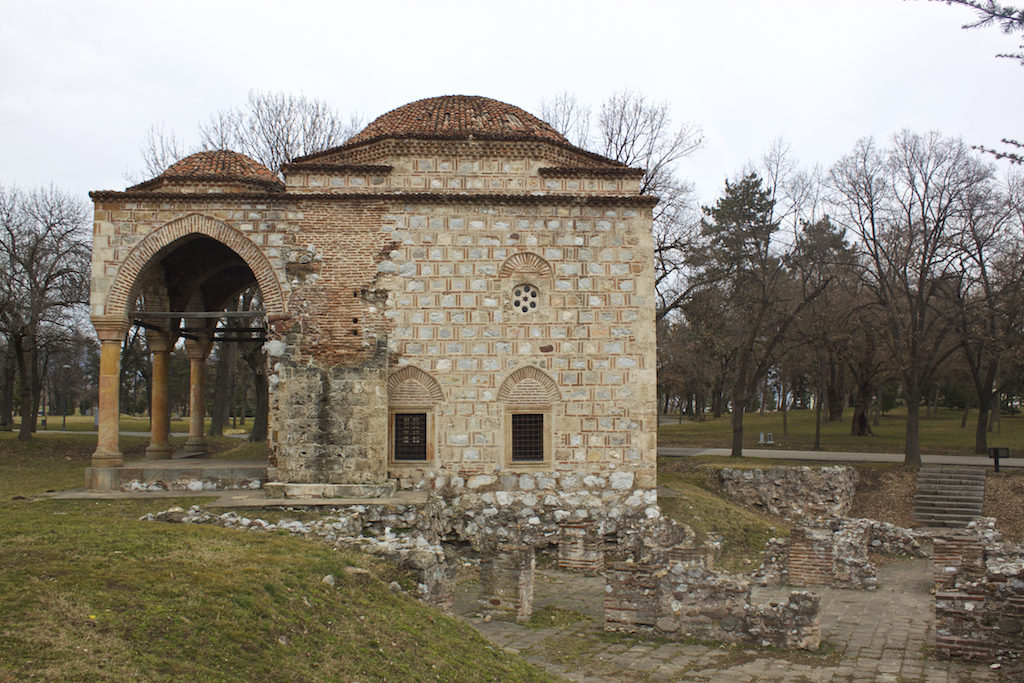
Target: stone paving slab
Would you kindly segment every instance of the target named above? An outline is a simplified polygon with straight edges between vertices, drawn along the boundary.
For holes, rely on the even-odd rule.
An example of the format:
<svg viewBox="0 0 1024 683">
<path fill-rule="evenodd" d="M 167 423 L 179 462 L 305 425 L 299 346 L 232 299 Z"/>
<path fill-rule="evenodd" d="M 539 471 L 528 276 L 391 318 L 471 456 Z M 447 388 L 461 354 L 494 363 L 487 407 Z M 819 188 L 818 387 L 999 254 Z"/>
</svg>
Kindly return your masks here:
<svg viewBox="0 0 1024 683">
<path fill-rule="evenodd" d="M 871 592 L 823 588 L 816 591 L 822 596 L 822 650 L 812 653 L 745 646 L 722 646 L 711 643 L 677 642 L 608 633 L 603 630 L 603 578 L 580 576 L 550 569 L 538 570 L 535 582 L 535 621 L 525 625 L 481 619 L 478 613 L 478 587 L 474 568 L 461 569 L 455 599 L 455 613 L 496 645 L 518 653 L 552 673 L 573 681 L 721 681 L 780 682 L 793 681 L 880 682 L 939 682 L 1019 680 L 983 664 L 933 657 L 934 624 L 930 561 L 919 559 L 893 562 L 878 568 L 879 590 Z M 788 595 L 788 589 L 757 589 L 753 592 L 756 600 L 767 601 Z"/>
</svg>

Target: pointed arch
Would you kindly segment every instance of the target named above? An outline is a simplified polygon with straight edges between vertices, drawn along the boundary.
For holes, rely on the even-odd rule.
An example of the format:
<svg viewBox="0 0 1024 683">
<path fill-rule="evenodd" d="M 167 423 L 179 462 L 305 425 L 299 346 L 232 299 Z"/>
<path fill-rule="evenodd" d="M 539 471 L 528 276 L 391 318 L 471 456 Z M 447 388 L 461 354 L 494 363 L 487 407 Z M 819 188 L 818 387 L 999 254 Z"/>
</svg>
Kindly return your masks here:
<svg viewBox="0 0 1024 683">
<path fill-rule="evenodd" d="M 537 254 L 530 252 L 519 252 L 507 258 L 500 266 L 498 274 L 502 277 L 510 277 L 514 275 L 535 275 L 547 278 L 551 277 L 553 272 L 550 264 Z"/>
<path fill-rule="evenodd" d="M 393 373 L 388 380 L 388 393 L 389 403 L 396 404 L 430 404 L 440 402 L 443 398 L 443 393 L 440 385 L 431 375 L 417 367 L 409 365 Z"/>
<path fill-rule="evenodd" d="M 511 373 L 503 382 L 498 393 L 498 400 L 513 405 L 543 405 L 555 403 L 561 400 L 560 392 L 554 380 L 541 370 L 533 366 L 526 366 Z"/>
<path fill-rule="evenodd" d="M 237 254 L 250 268 L 259 287 L 267 316 L 284 315 L 286 309 L 284 295 L 280 282 L 270 262 L 261 250 L 245 234 L 225 223 L 205 215 L 193 213 L 170 222 L 151 233 L 141 240 L 121 263 L 106 299 L 105 311 L 108 316 L 127 316 L 140 284 L 139 276 L 161 250 L 176 241 L 189 235 L 203 235 L 219 241 Z"/>
</svg>

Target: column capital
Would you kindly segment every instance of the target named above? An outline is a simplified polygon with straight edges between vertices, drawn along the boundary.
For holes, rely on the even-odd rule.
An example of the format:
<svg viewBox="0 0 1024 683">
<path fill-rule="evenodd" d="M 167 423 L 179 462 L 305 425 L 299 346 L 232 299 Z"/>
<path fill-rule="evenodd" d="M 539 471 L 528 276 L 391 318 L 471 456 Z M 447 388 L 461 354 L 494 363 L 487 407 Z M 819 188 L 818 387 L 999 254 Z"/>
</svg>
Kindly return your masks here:
<svg viewBox="0 0 1024 683">
<path fill-rule="evenodd" d="M 204 360 L 209 354 L 212 348 L 212 338 L 208 335 L 199 335 L 199 339 L 186 339 L 184 343 L 188 357 L 192 360 Z"/>
<path fill-rule="evenodd" d="M 178 334 L 163 330 L 154 330 L 146 329 L 145 334 L 147 344 L 151 352 L 158 353 L 165 353 L 173 349 Z"/>
<path fill-rule="evenodd" d="M 122 342 L 130 326 L 130 321 L 123 318 L 100 316 L 94 316 L 90 318 L 98 337 L 103 342 Z"/>
</svg>

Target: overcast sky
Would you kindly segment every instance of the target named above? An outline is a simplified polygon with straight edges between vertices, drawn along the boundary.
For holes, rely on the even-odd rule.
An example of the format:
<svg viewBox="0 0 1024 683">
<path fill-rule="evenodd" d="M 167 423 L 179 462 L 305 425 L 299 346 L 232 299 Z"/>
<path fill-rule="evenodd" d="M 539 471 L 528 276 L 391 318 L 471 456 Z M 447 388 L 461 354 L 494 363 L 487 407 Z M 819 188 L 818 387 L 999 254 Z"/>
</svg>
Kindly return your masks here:
<svg viewBox="0 0 1024 683">
<path fill-rule="evenodd" d="M 185 139 L 194 139 L 196 124 L 215 110 L 242 104 L 250 89 L 279 90 L 321 98 L 368 121 L 409 101 L 444 94 L 485 95 L 538 113 L 540 101 L 566 89 L 595 107 L 610 93 L 626 87 L 670 103 L 675 119 L 695 122 L 705 133 L 705 146 L 681 167 L 707 204 L 717 196 L 723 184 L 781 136 L 802 164 L 829 166 L 861 137 L 872 135 L 885 142 L 898 129 L 933 130 L 991 146 L 1002 137 L 1024 136 L 1024 67 L 993 55 L 1015 49 L 1018 42 L 995 29 L 961 30 L 972 15 L 964 9 L 921 0 L 759 0 L 644 2 L 571 1 L 463 2 L 390 0 L 386 2 L 302 1 L 103 2 L 88 0 L 0 0 L 0 183 L 28 187 L 51 182 L 76 193 L 126 187 L 124 173 L 140 169 L 139 150 L 149 125 L 161 122 Z"/>
</svg>

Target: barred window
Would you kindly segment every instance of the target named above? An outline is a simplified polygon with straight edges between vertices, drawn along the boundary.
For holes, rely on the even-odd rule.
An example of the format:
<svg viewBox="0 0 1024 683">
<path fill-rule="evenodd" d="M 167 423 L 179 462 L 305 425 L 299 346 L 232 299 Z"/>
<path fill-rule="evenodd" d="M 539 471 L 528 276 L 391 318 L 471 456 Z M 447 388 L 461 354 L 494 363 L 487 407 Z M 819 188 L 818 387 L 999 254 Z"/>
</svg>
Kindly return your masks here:
<svg viewBox="0 0 1024 683">
<path fill-rule="evenodd" d="M 393 432 L 394 444 L 394 460 L 416 460 L 425 461 L 427 457 L 427 413 L 394 413 L 394 428 Z"/>
<path fill-rule="evenodd" d="M 511 435 L 512 447 L 512 461 L 544 461 L 544 413 L 513 413 L 512 418 L 512 431 Z"/>
</svg>

